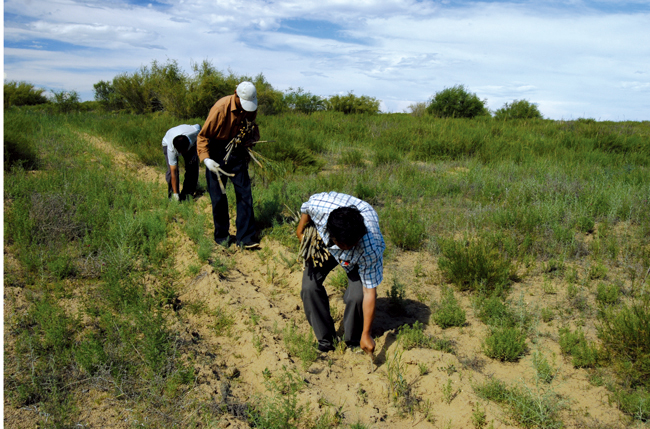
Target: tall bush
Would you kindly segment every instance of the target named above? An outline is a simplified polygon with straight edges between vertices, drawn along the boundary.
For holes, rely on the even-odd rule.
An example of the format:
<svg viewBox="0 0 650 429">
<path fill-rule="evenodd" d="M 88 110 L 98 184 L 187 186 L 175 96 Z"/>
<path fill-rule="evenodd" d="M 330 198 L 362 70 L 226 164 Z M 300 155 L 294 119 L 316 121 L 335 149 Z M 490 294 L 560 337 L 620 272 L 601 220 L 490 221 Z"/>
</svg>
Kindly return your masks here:
<svg viewBox="0 0 650 429">
<path fill-rule="evenodd" d="M 524 99 L 525 100 L 515 100 L 511 103 L 505 103 L 503 107 L 499 109 L 495 112 L 495 119 L 501 120 L 516 119 L 544 119 L 536 104 L 530 102 Z"/>
<path fill-rule="evenodd" d="M 450 88 L 446 88 L 436 93 L 432 98 L 427 108 L 428 112 L 438 117 L 447 118 L 472 118 L 478 116 L 484 116 L 490 114 L 485 105 L 488 100 L 481 100 L 475 93 L 471 93 L 462 85 L 457 85 Z"/>
<path fill-rule="evenodd" d="M 346 114 L 355 113 L 365 113 L 374 114 L 379 113 L 379 107 L 380 101 L 373 97 L 365 96 L 357 96 L 350 92 L 346 95 L 336 95 L 329 98 L 327 102 L 327 110 L 341 112 Z"/>
<path fill-rule="evenodd" d="M 290 88 L 284 95 L 283 101 L 287 108 L 294 111 L 309 114 L 318 111 L 325 110 L 326 106 L 326 100 L 321 97 L 305 91 L 299 87 L 296 89 Z"/>
<path fill-rule="evenodd" d="M 19 82 L 11 81 L 4 84 L 4 102 L 5 108 L 11 106 L 34 105 L 47 103 L 48 101 L 47 97 L 43 95 L 46 89 L 37 88 L 32 84 L 23 81 Z"/>
</svg>

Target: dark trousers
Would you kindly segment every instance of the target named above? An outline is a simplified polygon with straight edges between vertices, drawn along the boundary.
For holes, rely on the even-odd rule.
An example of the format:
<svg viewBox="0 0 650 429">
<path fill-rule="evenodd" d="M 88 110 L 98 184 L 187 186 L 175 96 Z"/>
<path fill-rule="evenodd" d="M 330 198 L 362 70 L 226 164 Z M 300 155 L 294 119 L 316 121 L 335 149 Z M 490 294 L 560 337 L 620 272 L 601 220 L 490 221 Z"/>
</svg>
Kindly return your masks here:
<svg viewBox="0 0 650 429">
<path fill-rule="evenodd" d="M 211 198 L 213 218 L 215 228 L 214 238 L 217 243 L 222 243 L 229 239 L 229 225 L 228 200 L 226 194 L 221 191 L 218 180 L 222 180 L 224 189 L 229 178 L 235 189 L 237 211 L 236 220 L 236 243 L 244 245 L 253 242 L 256 234 L 251 184 L 246 159 L 242 161 L 221 166 L 224 170 L 235 175 L 231 177 L 220 175 L 220 179 L 206 167 L 207 188 Z"/>
<path fill-rule="evenodd" d="M 309 260 L 303 274 L 301 296 L 306 317 L 320 345 L 327 346 L 333 345 L 336 332 L 330 312 L 329 300 L 323 284 L 326 277 L 338 264 L 334 257 L 330 257 L 322 267 L 316 267 Z M 348 287 L 344 295 L 345 307 L 343 321 L 345 342 L 350 346 L 358 346 L 363 332 L 363 286 L 360 279 L 357 266 L 353 271 L 347 274 L 348 278 Z"/>
<path fill-rule="evenodd" d="M 193 195 L 196 190 L 198 184 L 199 168 L 199 159 L 196 146 L 195 146 L 183 155 L 185 166 L 185 172 L 182 190 L 179 196 L 182 201 L 188 195 Z M 173 194 L 173 190 L 171 180 L 171 171 L 167 155 L 167 146 L 162 146 L 163 152 L 167 166 L 167 171 L 165 177 L 168 187 L 168 199 Z M 180 168 L 178 173 L 180 176 Z M 178 159 L 177 161 L 177 167 L 178 165 Z"/>
</svg>

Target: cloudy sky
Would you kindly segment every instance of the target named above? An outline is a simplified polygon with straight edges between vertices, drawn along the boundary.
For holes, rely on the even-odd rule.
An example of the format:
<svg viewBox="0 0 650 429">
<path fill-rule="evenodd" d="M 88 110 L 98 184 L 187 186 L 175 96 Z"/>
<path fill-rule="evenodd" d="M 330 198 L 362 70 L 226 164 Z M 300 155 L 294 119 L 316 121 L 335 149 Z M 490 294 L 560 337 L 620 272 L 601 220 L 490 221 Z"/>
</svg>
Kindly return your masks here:
<svg viewBox="0 0 650 429">
<path fill-rule="evenodd" d="M 216 69 L 254 76 L 261 72 L 276 89 L 302 88 L 321 97 L 352 92 L 381 99 L 384 112 L 403 112 L 413 103 L 426 101 L 439 90 L 460 84 L 486 101 L 493 111 L 518 98 L 537 103 L 543 115 L 551 119 L 650 120 L 650 0 L 549 1 L 307 0 L 4 0 L 4 80 L 26 81 L 50 90 L 76 90 L 84 100 L 93 99 L 93 84 L 158 61 L 176 60 L 189 74 L 192 62 L 210 61 Z"/>
</svg>

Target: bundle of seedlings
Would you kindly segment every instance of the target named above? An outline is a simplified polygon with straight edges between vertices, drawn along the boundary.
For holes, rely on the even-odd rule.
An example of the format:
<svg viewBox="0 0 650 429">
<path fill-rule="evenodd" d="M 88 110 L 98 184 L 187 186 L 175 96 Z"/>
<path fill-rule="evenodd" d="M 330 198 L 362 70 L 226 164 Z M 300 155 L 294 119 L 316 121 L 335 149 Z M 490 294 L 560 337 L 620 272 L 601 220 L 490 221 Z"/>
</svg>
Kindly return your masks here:
<svg viewBox="0 0 650 429">
<path fill-rule="evenodd" d="M 313 222 L 311 222 L 305 226 L 299 252 L 299 256 L 304 259 L 304 267 L 306 267 L 308 260 L 311 260 L 314 265 L 321 267 L 329 259 L 330 255 L 329 251 L 328 251 Z"/>
<path fill-rule="evenodd" d="M 272 141 L 261 141 L 249 142 L 257 126 L 256 122 L 245 119 L 245 124 L 238 133 L 226 146 L 226 154 L 223 161 L 227 164 L 228 161 L 233 149 L 238 145 L 244 143 L 246 146 L 247 151 L 249 155 L 259 166 L 263 168 L 263 165 L 259 162 L 257 158 L 261 158 L 260 154 L 252 150 L 251 146 L 258 143 L 270 142 Z"/>
</svg>

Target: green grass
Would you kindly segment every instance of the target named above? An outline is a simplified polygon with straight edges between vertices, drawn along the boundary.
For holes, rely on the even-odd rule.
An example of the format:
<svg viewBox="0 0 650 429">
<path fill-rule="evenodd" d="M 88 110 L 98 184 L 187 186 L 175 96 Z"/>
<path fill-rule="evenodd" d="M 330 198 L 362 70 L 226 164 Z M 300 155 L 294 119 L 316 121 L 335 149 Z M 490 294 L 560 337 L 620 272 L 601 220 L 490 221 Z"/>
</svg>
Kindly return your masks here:
<svg viewBox="0 0 650 429">
<path fill-rule="evenodd" d="M 597 363 L 611 368 L 623 390 L 617 404 L 628 414 L 643 421 L 648 375 L 647 305 L 643 300 L 648 284 L 650 225 L 650 125 L 646 122 L 549 121 L 495 121 L 488 118 L 439 120 L 428 115 L 347 115 L 335 112 L 315 112 L 309 115 L 285 114 L 258 118 L 263 139 L 277 141 L 257 146 L 260 153 L 272 162 L 264 170 L 251 166 L 256 218 L 262 236 L 277 240 L 291 252 L 297 252 L 294 214 L 311 194 L 326 190 L 353 194 L 375 205 L 389 250 L 387 260 L 410 250 L 427 251 L 437 258 L 444 279 L 475 297 L 474 312 L 492 331 L 485 348 L 496 359 L 513 359 L 525 352 L 520 347 L 528 335 L 532 341 L 535 319 L 521 302 L 508 297 L 513 282 L 539 270 L 554 284 L 567 284 L 568 300 L 541 313 L 542 320 L 562 322 L 577 308 L 580 322 L 598 329 L 598 342 L 582 341 L 576 330 L 560 334 L 561 344 L 578 366 L 595 366 L 596 349 L 604 349 Z M 213 250 L 210 217 L 195 214 L 196 204 L 169 205 L 164 190 L 118 171 L 109 158 L 82 143 L 76 131 L 92 134 L 137 155 L 142 162 L 164 169 L 160 138 L 177 120 L 165 114 L 139 115 L 80 112 L 62 115 L 38 106 L 5 109 L 5 246 L 20 267 L 5 274 L 5 287 L 22 287 L 27 291 L 26 311 L 5 330 L 16 341 L 5 370 L 5 392 L 17 408 L 38 400 L 56 422 L 73 421 L 80 380 L 102 376 L 115 388 L 115 394 L 142 404 L 155 403 L 177 416 L 177 402 L 194 377 L 173 323 L 178 276 L 172 267 L 171 226 L 175 219 L 194 244 L 199 262 L 208 262 L 223 276 L 233 267 L 227 254 Z M 392 312 L 405 309 L 407 281 L 401 278 L 384 282 Z M 71 283 L 81 286 L 84 298 L 78 312 L 62 311 L 59 298 L 77 296 Z M 423 345 L 427 339 L 404 329 L 400 341 Z M 432 339 L 432 347 L 453 353 L 451 340 Z M 538 394 L 531 403 L 522 389 L 519 403 L 545 405 Z M 147 292 L 147 278 L 160 278 L 160 287 Z M 556 427 L 557 417 L 538 422 L 539 427 Z M 562 289 L 548 290 L 548 299 L 561 296 Z M 536 364 L 540 380 L 545 372 L 542 358 Z M 591 296 L 599 303 L 598 311 L 590 311 Z M 203 124 L 203 117 L 184 120 Z M 41 362 L 57 362 L 50 369 Z"/>
<path fill-rule="evenodd" d="M 431 317 L 433 321 L 443 329 L 454 326 L 459 327 L 464 325 L 466 321 L 466 316 L 465 312 L 455 297 L 452 289 L 447 288 L 442 290 L 442 297 L 440 303 L 434 303 Z"/>
</svg>

